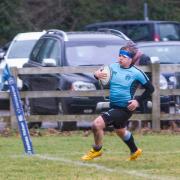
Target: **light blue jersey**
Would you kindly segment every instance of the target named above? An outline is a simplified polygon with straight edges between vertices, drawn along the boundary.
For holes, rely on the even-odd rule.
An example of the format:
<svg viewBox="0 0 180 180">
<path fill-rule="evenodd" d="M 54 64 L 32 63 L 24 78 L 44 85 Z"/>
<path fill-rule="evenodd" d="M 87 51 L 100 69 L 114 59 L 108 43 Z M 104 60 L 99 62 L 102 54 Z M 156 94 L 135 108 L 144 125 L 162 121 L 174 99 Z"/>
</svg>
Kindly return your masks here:
<svg viewBox="0 0 180 180">
<path fill-rule="evenodd" d="M 129 67 L 131 68 L 125 68 L 121 67 L 119 63 L 114 63 L 110 65 L 109 66 L 112 72 L 112 77 L 110 83 L 110 101 L 111 105 L 113 105 L 121 107 L 127 107 L 128 103 L 128 101 L 133 99 L 135 91 L 139 83 L 143 85 L 146 84 L 149 80 L 147 76 L 140 70 L 137 67 L 133 66 Z"/>
</svg>

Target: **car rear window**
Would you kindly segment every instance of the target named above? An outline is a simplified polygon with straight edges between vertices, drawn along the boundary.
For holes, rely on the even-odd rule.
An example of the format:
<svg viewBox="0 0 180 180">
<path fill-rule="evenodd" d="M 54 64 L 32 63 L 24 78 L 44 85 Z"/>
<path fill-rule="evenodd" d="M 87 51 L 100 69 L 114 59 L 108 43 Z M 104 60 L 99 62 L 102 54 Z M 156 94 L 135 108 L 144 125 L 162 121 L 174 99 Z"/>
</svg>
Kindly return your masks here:
<svg viewBox="0 0 180 180">
<path fill-rule="evenodd" d="M 159 33 L 161 40 L 165 41 L 168 40 L 166 41 L 171 40 L 180 40 L 180 26 L 175 24 L 158 24 Z"/>
<path fill-rule="evenodd" d="M 122 32 L 126 35 L 131 39 L 134 41 L 148 41 L 152 40 L 152 34 L 151 29 L 152 29 L 150 24 L 104 24 L 102 25 L 97 25 L 86 27 L 85 30 L 89 30 L 93 31 L 97 30 L 101 28 L 107 28 L 114 29 L 118 30 Z"/>
<path fill-rule="evenodd" d="M 130 24 L 126 26 L 125 34 L 131 39 L 133 39 L 135 41 L 150 41 L 152 38 L 151 33 L 152 35 L 151 31 L 151 27 L 150 24 Z"/>
</svg>

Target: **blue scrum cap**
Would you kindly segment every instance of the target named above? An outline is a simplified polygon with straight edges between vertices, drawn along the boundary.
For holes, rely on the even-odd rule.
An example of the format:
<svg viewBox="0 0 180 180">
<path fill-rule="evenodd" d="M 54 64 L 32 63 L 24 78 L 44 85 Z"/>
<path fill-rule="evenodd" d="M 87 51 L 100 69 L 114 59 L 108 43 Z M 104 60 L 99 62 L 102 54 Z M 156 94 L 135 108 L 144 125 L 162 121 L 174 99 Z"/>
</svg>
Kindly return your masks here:
<svg viewBox="0 0 180 180">
<path fill-rule="evenodd" d="M 121 56 L 121 55 L 128 58 L 132 58 L 132 53 L 128 52 L 130 51 L 122 50 L 122 48 L 119 52 L 119 56 Z"/>
</svg>

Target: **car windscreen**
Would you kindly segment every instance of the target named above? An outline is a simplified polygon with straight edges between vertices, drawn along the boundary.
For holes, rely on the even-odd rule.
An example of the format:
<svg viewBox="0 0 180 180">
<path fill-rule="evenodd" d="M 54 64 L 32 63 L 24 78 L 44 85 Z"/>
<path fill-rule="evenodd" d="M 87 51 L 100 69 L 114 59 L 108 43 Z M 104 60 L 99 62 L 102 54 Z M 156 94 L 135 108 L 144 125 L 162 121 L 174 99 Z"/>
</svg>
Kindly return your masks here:
<svg viewBox="0 0 180 180">
<path fill-rule="evenodd" d="M 7 55 L 7 59 L 16 58 L 28 58 L 33 47 L 36 41 L 37 40 L 24 40 L 20 41 L 14 41 L 12 45 L 11 45 L 9 50 L 7 51 L 9 51 Z"/>
<path fill-rule="evenodd" d="M 151 57 L 159 57 L 160 61 L 160 63 L 171 63 L 176 64 L 180 63 L 180 58 L 179 54 L 180 50 L 180 45 L 168 45 L 164 46 L 159 45 L 155 46 L 149 46 L 139 47 L 140 50 L 145 54 Z"/>
<path fill-rule="evenodd" d="M 116 42 L 111 41 L 111 42 L 96 41 L 92 42 L 86 42 L 70 42 L 66 43 L 66 56 L 68 63 L 68 65 L 73 66 L 77 66 L 94 65 L 109 64 L 113 62 L 117 62 L 117 61 L 119 50 L 122 46 L 122 44 L 123 43 L 114 41 Z"/>
</svg>

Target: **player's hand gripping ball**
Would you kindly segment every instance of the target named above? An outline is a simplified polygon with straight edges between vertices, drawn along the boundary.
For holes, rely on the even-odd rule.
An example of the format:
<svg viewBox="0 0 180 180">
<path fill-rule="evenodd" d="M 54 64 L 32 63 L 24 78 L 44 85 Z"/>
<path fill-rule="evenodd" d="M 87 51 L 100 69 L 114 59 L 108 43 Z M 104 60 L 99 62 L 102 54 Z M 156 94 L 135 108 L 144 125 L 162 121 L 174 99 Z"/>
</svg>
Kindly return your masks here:
<svg viewBox="0 0 180 180">
<path fill-rule="evenodd" d="M 107 76 L 103 78 L 99 78 L 100 81 L 103 86 L 109 85 L 112 75 L 112 72 L 109 66 L 103 66 L 101 69 L 102 72 L 107 74 Z"/>
</svg>

